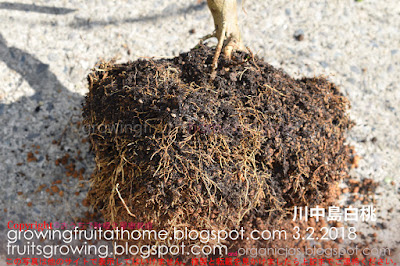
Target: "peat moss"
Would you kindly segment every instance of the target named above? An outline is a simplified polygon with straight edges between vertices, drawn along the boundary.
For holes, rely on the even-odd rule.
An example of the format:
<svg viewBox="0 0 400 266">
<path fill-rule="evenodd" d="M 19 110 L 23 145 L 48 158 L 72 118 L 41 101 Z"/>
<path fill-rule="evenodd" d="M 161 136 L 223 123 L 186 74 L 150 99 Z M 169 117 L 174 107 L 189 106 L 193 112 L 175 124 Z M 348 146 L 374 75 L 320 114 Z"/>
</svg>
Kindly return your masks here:
<svg viewBox="0 0 400 266">
<path fill-rule="evenodd" d="M 152 222 L 154 229 L 168 229 L 185 226 L 195 229 L 248 227 L 261 228 L 289 218 L 294 206 L 326 206 L 337 199 L 337 184 L 343 178 L 347 177 L 351 152 L 345 141 L 345 134 L 352 124 L 346 112 L 350 104 L 336 86 L 322 77 L 295 79 L 250 54 L 236 53 L 232 61 L 220 59 L 215 79 L 210 80 L 210 66 L 214 53 L 213 49 L 200 45 L 190 51 L 172 59 L 150 60 L 139 60 L 125 64 L 105 63 L 98 65 L 88 77 L 89 89 L 83 109 L 84 124 L 90 128 L 90 139 L 96 158 L 97 167 L 91 178 L 90 202 L 101 212 L 106 220 L 112 222 Z"/>
</svg>

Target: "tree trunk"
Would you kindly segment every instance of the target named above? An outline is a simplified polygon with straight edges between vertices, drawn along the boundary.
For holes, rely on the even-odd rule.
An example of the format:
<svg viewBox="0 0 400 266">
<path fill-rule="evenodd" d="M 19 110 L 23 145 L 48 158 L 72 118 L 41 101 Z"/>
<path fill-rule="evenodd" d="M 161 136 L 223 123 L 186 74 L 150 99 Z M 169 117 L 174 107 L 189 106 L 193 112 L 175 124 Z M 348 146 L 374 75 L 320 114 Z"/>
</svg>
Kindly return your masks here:
<svg viewBox="0 0 400 266">
<path fill-rule="evenodd" d="M 212 14 L 214 21 L 215 29 L 215 33 L 210 36 L 218 38 L 218 43 L 215 56 L 213 62 L 213 69 L 216 69 L 217 65 L 218 58 L 222 50 L 226 57 L 231 58 L 232 51 L 239 50 L 244 50 L 245 48 L 242 42 L 241 36 L 238 23 L 237 8 L 237 0 L 207 0 L 208 6 Z"/>
</svg>

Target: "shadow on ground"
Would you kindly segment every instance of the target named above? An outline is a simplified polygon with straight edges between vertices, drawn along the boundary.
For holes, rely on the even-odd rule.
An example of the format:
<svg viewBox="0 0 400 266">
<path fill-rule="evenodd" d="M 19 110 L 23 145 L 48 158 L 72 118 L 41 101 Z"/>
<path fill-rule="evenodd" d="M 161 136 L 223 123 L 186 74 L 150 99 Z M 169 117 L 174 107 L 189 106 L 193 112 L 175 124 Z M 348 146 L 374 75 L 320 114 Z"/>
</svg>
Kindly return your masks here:
<svg viewBox="0 0 400 266">
<path fill-rule="evenodd" d="M 1 163 L 0 185 L 2 193 L 0 204 L 4 221 L 14 221 L 22 223 L 47 220 L 53 222 L 57 220 L 66 221 L 67 217 L 71 217 L 71 213 L 64 209 L 64 204 L 48 204 L 50 198 L 48 194 L 39 193 L 35 192 L 39 186 L 45 184 L 48 188 L 57 179 L 64 179 L 63 169 L 54 165 L 54 158 L 64 151 L 64 145 L 73 150 L 76 145 L 70 134 L 65 134 L 66 129 L 71 132 L 71 119 L 80 119 L 81 107 L 83 96 L 68 90 L 49 69 L 49 65 L 44 63 L 29 53 L 16 47 L 9 46 L 3 36 L 0 33 L 0 61 L 6 64 L 9 69 L 19 74 L 21 78 L 25 80 L 34 91 L 32 96 L 24 96 L 9 104 L 0 103 L 0 119 L 2 126 L 0 133 L 1 153 L 6 160 Z M 34 156 L 38 159 L 33 164 L 27 157 L 28 152 L 33 150 L 32 145 L 41 145 L 40 152 Z M 65 197 L 71 205 L 78 201 L 77 196 L 71 191 L 66 193 Z M 5 223 L 0 226 L 0 237 L 4 237 L 7 230 Z M 58 146 L 53 145 L 51 141 L 61 139 L 64 135 L 63 144 Z M 74 133 L 77 139 L 84 136 L 83 132 Z M 81 165 L 90 165 L 90 159 L 86 158 Z M 0 254 L 6 254 L 5 247 L 0 245 Z M 73 218 L 79 211 L 72 209 Z M 65 201 L 61 197 L 54 199 L 60 202 Z M 69 186 L 75 182 L 64 181 Z"/>
<path fill-rule="evenodd" d="M 176 9 L 172 7 L 167 7 L 163 12 L 152 15 L 148 15 L 135 18 L 129 18 L 121 20 L 111 20 L 107 21 L 103 20 L 93 20 L 89 18 L 83 18 L 75 17 L 73 21 L 69 25 L 70 27 L 75 28 L 85 28 L 98 27 L 102 27 L 110 25 L 117 25 L 134 23 L 143 22 L 151 22 L 160 19 L 170 17 L 178 16 L 184 14 L 188 15 L 194 12 L 204 9 L 206 7 L 206 3 L 207 2 L 203 1 L 199 3 L 194 3 L 182 8 L 178 8 Z"/>
<path fill-rule="evenodd" d="M 49 6 L 40 6 L 33 4 L 14 3 L 8 2 L 0 2 L 0 9 L 11 10 L 21 11 L 26 12 L 32 12 L 50 14 L 59 15 L 63 15 L 77 11 L 75 10 L 77 9 L 61 8 Z"/>
</svg>

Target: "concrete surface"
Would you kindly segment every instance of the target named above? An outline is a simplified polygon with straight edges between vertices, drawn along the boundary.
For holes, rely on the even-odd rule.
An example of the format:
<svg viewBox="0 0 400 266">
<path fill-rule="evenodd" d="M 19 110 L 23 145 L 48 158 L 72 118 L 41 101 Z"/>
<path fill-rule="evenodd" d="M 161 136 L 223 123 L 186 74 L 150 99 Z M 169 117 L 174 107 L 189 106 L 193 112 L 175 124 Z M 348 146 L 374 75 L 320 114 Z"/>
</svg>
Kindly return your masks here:
<svg viewBox="0 0 400 266">
<path fill-rule="evenodd" d="M 79 149 L 83 160 L 77 163 L 78 168 L 86 168 L 86 174 L 93 170 L 94 162 L 86 144 L 80 143 L 85 134 L 72 124 L 80 119 L 80 105 L 87 90 L 86 76 L 98 60 L 115 58 L 120 62 L 150 56 L 172 57 L 195 46 L 199 38 L 212 31 L 212 19 L 204 2 L 199 4 L 196 0 L 123 0 L 117 1 L 95 0 L 51 0 L 0 2 L 0 125 L 0 238 L 6 238 L 7 221 L 26 222 L 45 221 L 71 222 L 88 210 L 81 203 L 88 188 L 87 181 L 66 177 L 64 168 L 54 163 L 68 151 L 73 157 Z M 387 224 L 387 228 L 378 232 L 379 246 L 396 247 L 400 245 L 400 84 L 400 3 L 396 0 L 366 0 L 359 2 L 351 0 L 281 0 L 244 1 L 244 10 L 239 13 L 244 41 L 254 52 L 276 67 L 280 67 L 293 76 L 324 75 L 341 87 L 352 103 L 351 115 L 357 124 L 349 134 L 349 140 L 361 157 L 360 166 L 351 173 L 354 178 L 371 178 L 380 183 L 375 199 L 379 222 Z M 38 192 L 37 188 L 44 183 L 48 188 L 57 178 L 63 181 L 56 185 L 65 192 L 63 196 L 49 194 L 44 189 Z M 299 42 L 292 37 L 296 31 L 304 31 L 304 40 Z M 27 153 L 36 151 L 37 162 L 27 162 Z M 362 224 L 357 229 L 364 232 L 371 232 L 371 224 Z M 6 254 L 5 242 L 1 241 L 0 254 Z M 400 264 L 400 248 L 394 256 Z M 61 140 L 61 145 L 53 145 L 52 140 Z M 188 32 L 195 28 L 194 34 Z"/>
</svg>

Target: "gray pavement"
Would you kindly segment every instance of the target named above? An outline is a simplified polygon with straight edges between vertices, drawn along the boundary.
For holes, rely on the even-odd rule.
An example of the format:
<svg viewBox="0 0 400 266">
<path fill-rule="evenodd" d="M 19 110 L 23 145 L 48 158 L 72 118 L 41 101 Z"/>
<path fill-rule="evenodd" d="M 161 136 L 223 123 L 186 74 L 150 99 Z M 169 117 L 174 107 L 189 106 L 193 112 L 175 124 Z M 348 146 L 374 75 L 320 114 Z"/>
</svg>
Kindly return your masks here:
<svg viewBox="0 0 400 266">
<path fill-rule="evenodd" d="M 66 176 L 64 168 L 55 164 L 55 160 L 69 153 L 73 158 L 80 149 L 82 160 L 76 162 L 77 169 L 86 168 L 85 177 L 94 169 L 94 160 L 87 143 L 81 143 L 84 133 L 73 125 L 80 117 L 80 105 L 87 90 L 86 76 L 98 60 L 115 58 L 120 62 L 146 57 L 172 57 L 195 46 L 199 39 L 212 31 L 212 20 L 206 5 L 195 0 L 125 0 L 117 1 L 95 0 L 53 0 L 17 1 L 0 2 L 0 153 L 0 238 L 6 237 L 8 221 L 26 222 L 45 221 L 70 222 L 84 214 L 88 209 L 81 204 L 88 189 L 87 181 Z M 350 113 L 357 125 L 349 133 L 349 140 L 361 158 L 358 168 L 351 171 L 355 179 L 372 178 L 380 184 L 375 196 L 379 222 L 387 225 L 386 229 L 378 231 L 378 247 L 396 247 L 400 245 L 400 52 L 400 3 L 396 0 L 366 0 L 359 2 L 351 0 L 273 0 L 263 1 L 246 0 L 239 14 L 244 43 L 268 62 L 296 77 L 305 76 L 324 75 L 337 84 L 350 99 L 352 107 Z M 374 232 L 370 224 L 359 224 L 357 229 L 367 233 Z M 296 31 L 304 32 L 304 41 L 296 41 L 293 36 Z M 64 194 L 46 192 L 54 183 Z M 393 255 L 400 264 L 400 248 Z M 1 240 L 0 254 L 6 254 L 5 246 Z M 36 158 L 28 162 L 29 152 Z M 60 145 L 52 144 L 53 140 L 60 140 Z M 38 191 L 41 184 L 48 186 Z"/>
</svg>

